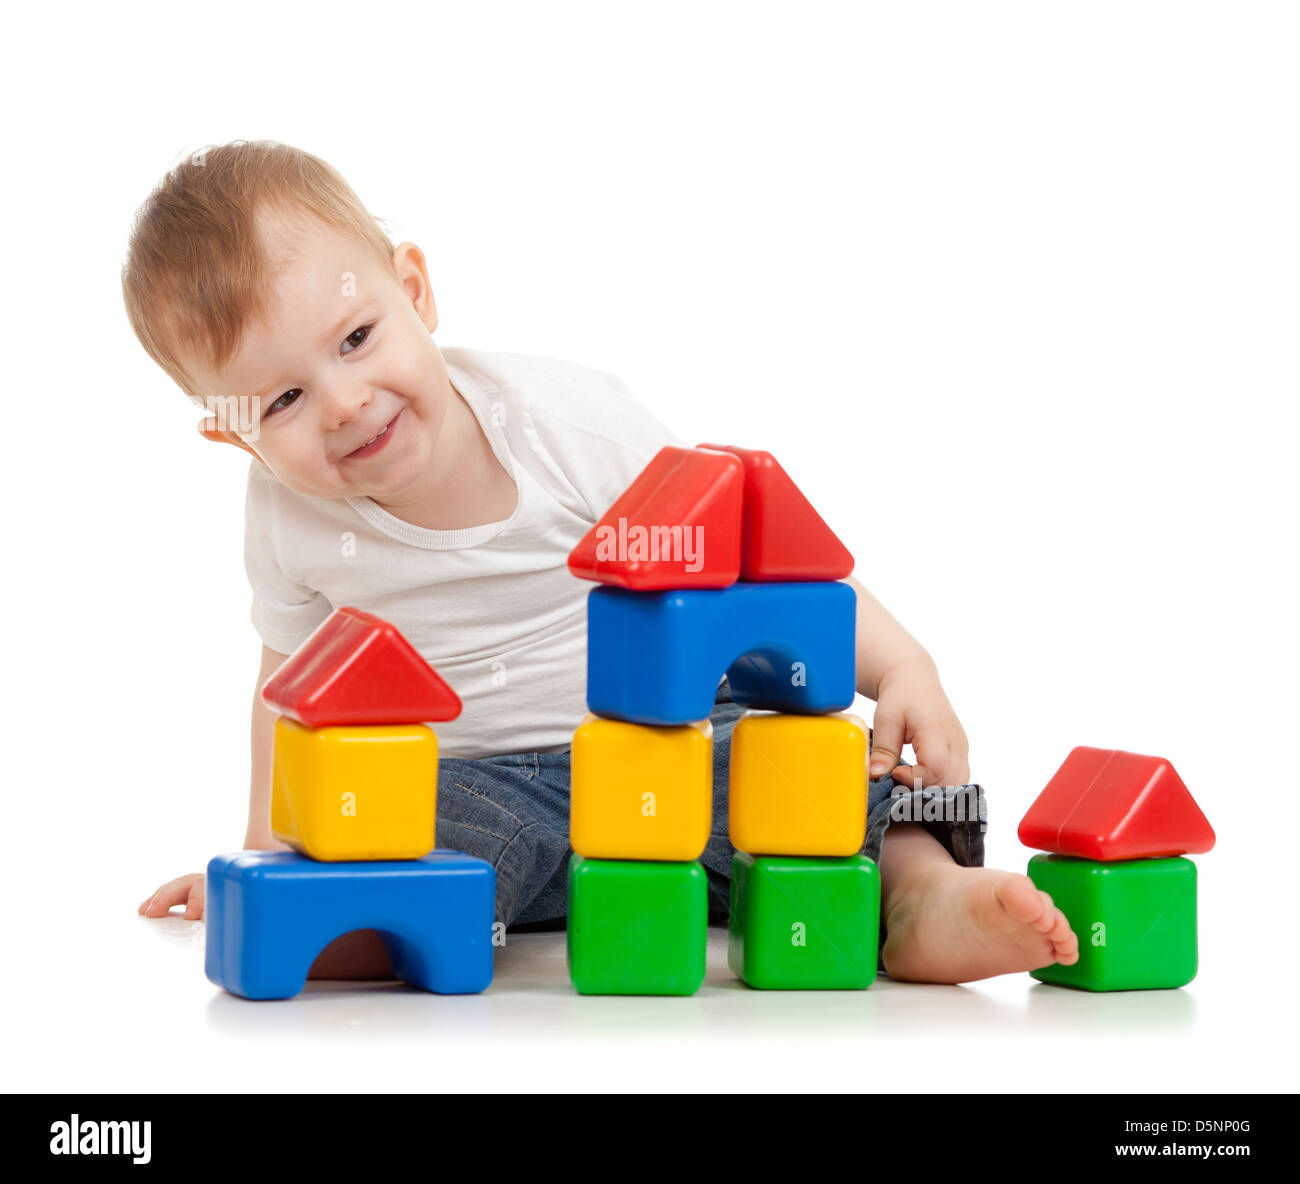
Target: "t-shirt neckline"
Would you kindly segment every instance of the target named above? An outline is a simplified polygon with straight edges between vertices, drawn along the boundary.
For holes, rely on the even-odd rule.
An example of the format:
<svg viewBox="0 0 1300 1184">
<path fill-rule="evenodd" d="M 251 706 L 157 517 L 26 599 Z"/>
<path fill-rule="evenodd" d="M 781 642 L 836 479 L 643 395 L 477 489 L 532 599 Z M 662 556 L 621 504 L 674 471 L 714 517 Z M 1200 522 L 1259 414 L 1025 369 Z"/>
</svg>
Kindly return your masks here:
<svg viewBox="0 0 1300 1184">
<path fill-rule="evenodd" d="M 523 507 L 524 489 L 501 428 L 486 413 L 486 397 L 468 373 L 457 365 L 444 359 L 453 394 L 462 397 L 479 423 L 497 459 L 516 485 L 516 507 L 507 519 L 460 529 L 438 530 L 418 526 L 398 518 L 367 496 L 346 498 L 347 503 L 365 520 L 385 535 L 415 546 L 433 550 L 455 550 L 480 545 L 491 540 L 508 528 L 519 516 Z"/>
</svg>

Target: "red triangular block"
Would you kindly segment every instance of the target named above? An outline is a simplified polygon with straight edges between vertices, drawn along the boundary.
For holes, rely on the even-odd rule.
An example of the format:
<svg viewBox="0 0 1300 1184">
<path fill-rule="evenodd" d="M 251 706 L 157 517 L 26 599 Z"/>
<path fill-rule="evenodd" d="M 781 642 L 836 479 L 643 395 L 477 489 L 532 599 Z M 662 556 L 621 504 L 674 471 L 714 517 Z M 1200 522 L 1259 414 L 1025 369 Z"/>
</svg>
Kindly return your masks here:
<svg viewBox="0 0 1300 1184">
<path fill-rule="evenodd" d="M 1074 749 L 1022 819 L 1017 834 L 1024 845 L 1057 854 L 1101 861 L 1110 861 L 1200 853 L 1210 850 L 1215 841 L 1214 831 L 1171 764 L 1164 759 L 1116 750 L 1080 747 Z"/>
<path fill-rule="evenodd" d="M 740 572 L 742 501 L 744 486 L 744 467 L 736 457 L 717 452 L 664 446 L 571 552 L 567 566 L 578 577 L 635 590 L 653 590 L 722 587 L 735 583 Z"/>
<path fill-rule="evenodd" d="M 452 720 L 460 714 L 462 705 L 458 696 L 392 624 L 354 607 L 340 607 L 284 662 L 261 689 L 262 700 L 276 710 L 308 727 L 428 723 Z"/>
<path fill-rule="evenodd" d="M 843 579 L 851 573 L 855 564 L 852 556 L 770 452 L 703 443 L 698 448 L 728 452 L 741 458 L 745 470 L 741 578 L 747 581 L 815 581 Z"/>
</svg>

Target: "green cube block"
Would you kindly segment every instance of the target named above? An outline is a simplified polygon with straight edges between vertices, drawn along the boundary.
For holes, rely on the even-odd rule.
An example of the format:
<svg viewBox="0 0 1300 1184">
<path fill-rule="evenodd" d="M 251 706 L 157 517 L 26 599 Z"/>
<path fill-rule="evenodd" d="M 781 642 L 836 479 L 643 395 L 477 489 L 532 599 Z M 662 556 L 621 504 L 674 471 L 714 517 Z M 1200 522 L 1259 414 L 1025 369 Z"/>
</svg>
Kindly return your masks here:
<svg viewBox="0 0 1300 1184">
<path fill-rule="evenodd" d="M 860 854 L 839 858 L 760 856 L 737 852 L 732 861 L 728 961 L 733 972 L 752 987 L 766 989 L 864 989 L 870 986 L 877 974 L 880 892 L 880 880 L 875 862 Z"/>
<path fill-rule="evenodd" d="M 1196 865 L 1183 857 L 1101 862 L 1041 853 L 1030 860 L 1027 874 L 1037 887 L 1047 892 L 1067 918 L 1079 940 L 1079 961 L 1069 966 L 1054 964 L 1030 973 L 1042 981 L 1096 991 L 1182 987 L 1192 980 L 1197 971 Z"/>
<path fill-rule="evenodd" d="M 704 980 L 707 933 L 707 878 L 700 862 L 601 861 L 574 854 L 569 862 L 567 942 L 569 975 L 580 994 L 691 995 Z"/>
</svg>

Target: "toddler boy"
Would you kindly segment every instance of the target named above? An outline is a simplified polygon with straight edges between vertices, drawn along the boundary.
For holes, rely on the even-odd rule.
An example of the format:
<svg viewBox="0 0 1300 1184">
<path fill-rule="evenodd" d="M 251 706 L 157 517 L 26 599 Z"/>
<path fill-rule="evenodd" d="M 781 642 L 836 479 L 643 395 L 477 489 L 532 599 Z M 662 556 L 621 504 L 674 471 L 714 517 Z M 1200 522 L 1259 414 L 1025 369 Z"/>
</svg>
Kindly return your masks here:
<svg viewBox="0 0 1300 1184">
<path fill-rule="evenodd" d="M 130 324 L 150 355 L 190 397 L 212 411 L 203 434 L 249 451 L 245 561 L 253 592 L 252 621 L 264 644 L 256 688 L 339 605 L 350 604 L 391 621 L 462 697 L 458 720 L 440 725 L 437 844 L 485 858 L 497 869 L 497 919 L 513 926 L 563 924 L 568 854 L 569 743 L 585 708 L 586 584 L 567 571 L 567 554 L 663 445 L 688 443 L 649 414 L 612 377 L 570 363 L 436 346 L 437 314 L 424 256 L 412 242 L 394 246 L 336 170 L 307 153 L 272 142 L 238 142 L 208 149 L 170 171 L 137 214 L 122 278 Z M 1077 960 L 1077 940 L 1060 910 L 1024 876 L 985 868 L 978 810 L 949 821 L 889 822 L 894 786 L 966 786 L 967 740 L 927 653 L 860 584 L 849 579 L 857 594 L 857 690 L 875 701 L 867 853 L 881 866 L 881 963 L 894 978 L 954 983 Z M 726 920 L 731 846 L 727 838 L 727 774 L 732 729 L 742 713 L 723 681 L 714 706 L 714 832 L 704 855 L 712 921 Z M 273 715 L 253 691 L 252 772 L 246 848 L 278 849 L 269 825 Z M 379 935 L 360 931 L 334 944 L 312 971 L 318 977 L 367 977 L 389 969 Z M 192 873 L 165 884 L 138 909 L 153 918 L 184 902 L 186 918 L 202 917 L 204 876 Z M 899 765 L 906 742 L 919 763 Z"/>
</svg>

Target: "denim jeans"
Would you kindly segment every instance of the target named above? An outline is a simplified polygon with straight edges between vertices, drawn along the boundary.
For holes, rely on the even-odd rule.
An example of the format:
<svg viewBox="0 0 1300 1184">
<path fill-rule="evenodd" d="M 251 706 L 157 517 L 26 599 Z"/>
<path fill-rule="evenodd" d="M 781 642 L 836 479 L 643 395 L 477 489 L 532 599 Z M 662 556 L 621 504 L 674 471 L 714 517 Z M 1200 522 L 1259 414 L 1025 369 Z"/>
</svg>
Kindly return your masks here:
<svg viewBox="0 0 1300 1184">
<path fill-rule="evenodd" d="M 571 849 L 569 842 L 570 753 L 523 752 L 478 759 L 442 758 L 439 763 L 437 806 L 437 845 L 480 857 L 493 865 L 497 872 L 496 919 L 512 927 L 562 928 L 567 906 L 567 867 Z M 983 793 L 978 786 L 964 787 L 978 795 L 979 809 L 962 810 L 966 819 L 951 820 L 952 810 L 922 810 L 922 796 L 933 804 L 940 795 L 951 801 L 958 789 L 906 791 L 887 776 L 870 781 L 867 836 L 862 851 L 878 862 L 884 835 L 892 816 L 915 818 L 942 843 L 959 865 L 976 866 L 983 864 Z M 734 849 L 728 838 L 728 779 L 732 731 L 746 709 L 732 701 L 729 683 L 721 683 L 710 718 L 713 726 L 714 796 L 712 835 L 700 860 L 707 872 L 710 924 L 726 924 L 729 911 L 729 873 Z M 929 818 L 924 815 L 942 813 L 946 818 Z"/>
</svg>

